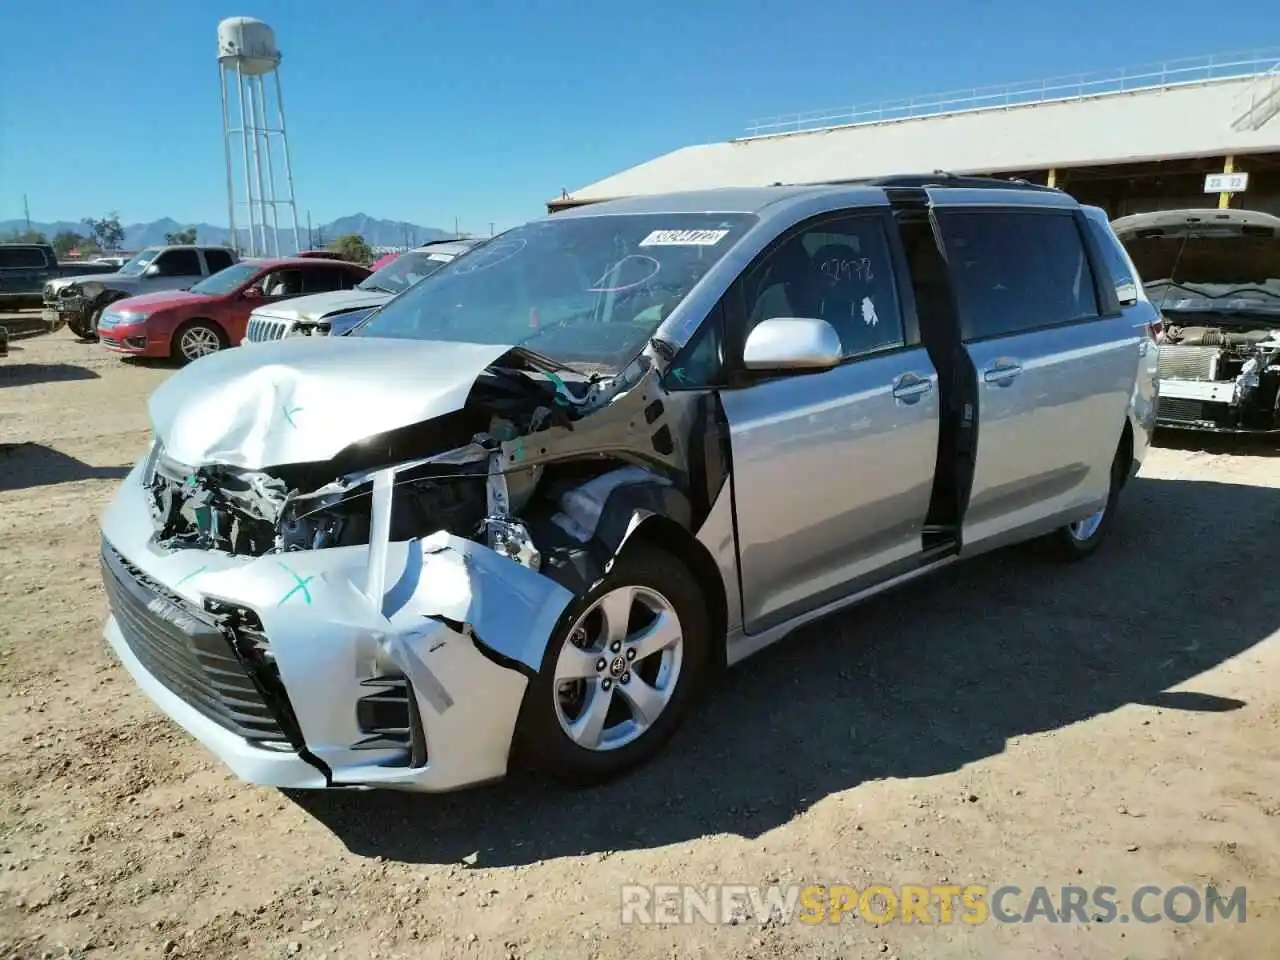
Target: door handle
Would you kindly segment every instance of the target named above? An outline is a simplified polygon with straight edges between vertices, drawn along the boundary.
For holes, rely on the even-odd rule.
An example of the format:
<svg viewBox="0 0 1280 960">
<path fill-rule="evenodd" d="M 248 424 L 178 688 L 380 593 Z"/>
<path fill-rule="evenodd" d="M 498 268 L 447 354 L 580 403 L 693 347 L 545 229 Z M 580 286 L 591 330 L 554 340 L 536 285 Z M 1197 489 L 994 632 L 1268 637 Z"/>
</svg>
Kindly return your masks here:
<svg viewBox="0 0 1280 960">
<path fill-rule="evenodd" d="M 921 397 L 932 390 L 933 385 L 930 380 L 921 378 L 914 374 L 908 373 L 903 375 L 896 380 L 892 391 L 895 399 L 911 402 L 916 402 Z"/>
<path fill-rule="evenodd" d="M 994 383 L 1002 385 L 1008 385 L 1021 374 L 1023 369 L 1021 365 L 1011 360 L 998 360 L 990 367 L 985 370 L 983 375 L 985 383 Z"/>
</svg>

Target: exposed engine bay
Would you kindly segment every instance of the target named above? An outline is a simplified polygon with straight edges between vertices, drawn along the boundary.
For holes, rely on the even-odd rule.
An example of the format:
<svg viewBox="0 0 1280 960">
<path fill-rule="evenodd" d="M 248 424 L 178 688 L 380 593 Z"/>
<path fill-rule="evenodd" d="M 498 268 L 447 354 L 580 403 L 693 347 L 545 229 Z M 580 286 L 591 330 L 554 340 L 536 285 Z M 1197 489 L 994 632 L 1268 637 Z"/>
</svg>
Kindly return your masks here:
<svg viewBox="0 0 1280 960">
<path fill-rule="evenodd" d="M 394 499 L 385 539 L 397 543 L 441 531 L 479 543 L 578 592 L 596 581 L 639 517 L 659 514 L 690 528 L 705 513 L 727 474 L 726 454 L 713 443 L 691 470 L 686 439 L 716 432 L 710 395 L 667 393 L 658 385 L 656 371 L 644 354 L 623 373 L 607 378 L 567 370 L 521 348 L 514 348 L 478 376 L 461 410 L 359 441 L 327 461 L 249 469 L 217 464 L 193 467 L 172 461 L 157 442 L 145 467 L 144 484 L 159 546 L 254 556 L 370 544 L 375 481 L 394 466 Z"/>
<path fill-rule="evenodd" d="M 1167 427 L 1225 432 L 1280 432 L 1280 219 L 1260 212 L 1243 210 L 1181 210 L 1132 215 L 1112 223 L 1139 273 L 1149 296 L 1163 314 L 1158 336 L 1160 392 L 1157 422 Z"/>
<path fill-rule="evenodd" d="M 1232 326 L 1205 326 L 1199 317 L 1195 325 L 1182 325 L 1183 319 L 1173 312 L 1166 314 L 1160 340 L 1159 370 L 1161 381 L 1160 421 L 1167 426 L 1229 431 L 1261 431 L 1280 430 L 1280 317 L 1274 330 L 1264 323 L 1252 330 L 1234 317 Z"/>
</svg>

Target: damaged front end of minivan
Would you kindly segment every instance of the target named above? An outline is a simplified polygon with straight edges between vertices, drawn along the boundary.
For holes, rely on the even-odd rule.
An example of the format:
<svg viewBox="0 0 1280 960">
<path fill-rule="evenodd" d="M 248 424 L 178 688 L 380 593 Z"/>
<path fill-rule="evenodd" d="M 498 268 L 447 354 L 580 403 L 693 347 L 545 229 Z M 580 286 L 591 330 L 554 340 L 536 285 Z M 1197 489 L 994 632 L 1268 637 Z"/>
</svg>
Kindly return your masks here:
<svg viewBox="0 0 1280 960">
<path fill-rule="evenodd" d="M 1116 220 L 1112 226 L 1135 262 L 1150 299 L 1160 307 L 1162 318 L 1158 335 L 1160 391 L 1158 425 L 1171 429 L 1240 434 L 1280 434 L 1280 218 L 1259 211 L 1191 209 L 1138 214 Z"/>
<path fill-rule="evenodd" d="M 157 439 L 114 499 L 103 521 L 102 565 L 112 612 L 106 636 L 135 679 L 158 704 L 246 780 L 283 787 L 396 787 L 442 791 L 498 778 L 506 774 L 522 700 L 568 607 L 603 577 L 631 537 L 654 517 L 695 534 L 728 476 L 714 393 L 667 391 L 661 383 L 661 351 L 648 346 L 618 374 L 592 376 L 568 369 L 526 348 L 454 343 L 411 343 L 357 338 L 349 342 L 279 343 L 212 356 L 164 384 L 150 402 Z"/>
</svg>

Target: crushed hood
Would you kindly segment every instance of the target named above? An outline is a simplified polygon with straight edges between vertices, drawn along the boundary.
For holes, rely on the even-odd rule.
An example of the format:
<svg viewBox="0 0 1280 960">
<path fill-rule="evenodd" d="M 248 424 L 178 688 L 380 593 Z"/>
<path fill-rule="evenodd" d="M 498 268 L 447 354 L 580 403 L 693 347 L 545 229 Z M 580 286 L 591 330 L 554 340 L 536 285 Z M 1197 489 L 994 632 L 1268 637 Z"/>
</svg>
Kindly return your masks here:
<svg viewBox="0 0 1280 960">
<path fill-rule="evenodd" d="M 113 285 L 127 285 L 136 283 L 139 277 L 116 272 L 80 274 L 59 278 L 68 283 L 84 284 L 91 282 Z"/>
<path fill-rule="evenodd" d="M 355 441 L 462 409 L 477 376 L 512 347 L 454 342 L 364 338 L 299 338 L 259 344 L 252 349 L 232 349 L 209 355 L 175 373 L 154 392 L 148 404 L 151 421 L 167 457 L 189 466 L 222 464 L 249 469 L 328 460 Z"/>
<path fill-rule="evenodd" d="M 358 309 L 366 309 L 380 306 L 391 299 L 391 294 L 354 289 L 309 295 L 261 307 L 253 311 L 256 315 L 289 320 L 298 323 L 307 324 L 316 323 L 328 316 Z"/>
</svg>

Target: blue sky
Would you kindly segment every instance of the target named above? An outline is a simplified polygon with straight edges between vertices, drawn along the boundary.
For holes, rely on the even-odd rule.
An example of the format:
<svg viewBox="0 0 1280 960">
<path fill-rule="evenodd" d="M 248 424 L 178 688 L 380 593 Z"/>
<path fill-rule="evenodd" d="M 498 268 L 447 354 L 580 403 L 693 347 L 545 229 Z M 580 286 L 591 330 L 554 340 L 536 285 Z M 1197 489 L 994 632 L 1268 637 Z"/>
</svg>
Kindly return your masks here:
<svg viewBox="0 0 1280 960">
<path fill-rule="evenodd" d="M 170 0 L 66 0 L 5 5 L 0 41 L 0 220 L 21 217 L 24 192 L 34 220 L 79 219 L 117 209 L 126 223 L 170 216 L 181 221 L 227 222 L 216 61 L 216 23 L 222 16 L 247 15 L 267 20 L 277 33 L 300 215 L 310 210 L 316 224 L 353 212 L 451 229 L 456 215 L 464 230 L 501 229 L 542 213 L 544 200 L 683 145 L 734 137 L 758 116 L 1280 44 L 1274 0 L 1240 0 L 1220 9 L 1187 0 L 1083 0 L 1047 6 L 1001 0 L 970 4 L 815 0 L 649 0 L 645 3 L 559 0 L 352 3 L 335 0 L 254 0 L 218 8 Z"/>
</svg>

